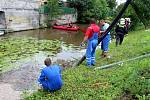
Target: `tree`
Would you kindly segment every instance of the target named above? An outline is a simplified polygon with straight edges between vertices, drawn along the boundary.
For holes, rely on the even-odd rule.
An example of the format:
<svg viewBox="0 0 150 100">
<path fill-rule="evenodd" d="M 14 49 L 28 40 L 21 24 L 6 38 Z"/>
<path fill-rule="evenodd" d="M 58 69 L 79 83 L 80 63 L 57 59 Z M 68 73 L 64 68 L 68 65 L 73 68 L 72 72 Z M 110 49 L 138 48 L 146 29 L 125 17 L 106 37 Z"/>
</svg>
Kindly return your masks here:
<svg viewBox="0 0 150 100">
<path fill-rule="evenodd" d="M 110 8 L 109 12 L 109 16 L 114 16 L 115 12 L 115 11 L 117 4 L 116 0 L 106 0 L 109 8 Z"/>
<path fill-rule="evenodd" d="M 149 14 L 150 8 L 150 1 L 148 0 L 133 0 L 129 6 L 128 7 L 123 16 L 123 17 L 127 17 L 131 18 L 131 23 L 132 21 L 131 25 L 131 29 L 135 29 L 137 26 L 141 25 L 141 22 L 145 27 L 146 28 L 150 26 L 150 12 Z M 116 10 L 116 12 L 119 12 L 121 8 L 122 8 L 124 4 L 121 4 L 121 6 L 120 4 Z"/>
<path fill-rule="evenodd" d="M 130 18 L 131 20 L 131 24 L 130 29 L 134 30 L 138 25 L 139 25 L 140 21 L 136 13 L 135 12 L 135 11 L 130 4 L 124 13 L 122 17 L 126 18 Z M 119 5 L 116 10 L 116 11 L 118 14 L 121 8 L 122 10 L 122 8 L 124 4 L 124 3 L 120 5 Z"/>
<path fill-rule="evenodd" d="M 70 6 L 76 8 L 78 12 L 78 20 L 81 22 L 85 22 L 83 23 L 90 21 L 88 20 L 92 18 L 93 17 L 94 17 L 98 19 L 100 19 L 105 18 L 108 14 L 108 10 L 109 10 L 106 0 L 68 0 L 68 1 L 70 4 Z"/>
<path fill-rule="evenodd" d="M 145 28 L 149 27 L 150 25 L 150 12 L 149 14 L 150 8 L 150 1 L 148 0 L 133 0 L 131 4 L 133 8 L 138 16 L 138 17 L 143 24 L 144 24 Z"/>
<path fill-rule="evenodd" d="M 127 17 L 131 18 L 131 24 L 130 28 L 133 30 L 136 29 L 137 26 L 140 25 L 141 22 L 140 21 L 135 11 L 131 5 L 129 5 L 127 10 L 125 12 L 124 17 L 126 18 Z"/>
<path fill-rule="evenodd" d="M 48 13 L 48 19 L 51 20 L 52 20 L 59 16 L 61 13 L 62 12 L 59 6 L 59 1 L 57 0 L 47 0 L 47 2 L 46 6 L 48 10 L 47 15 Z"/>
<path fill-rule="evenodd" d="M 116 6 L 117 5 L 116 0 L 106 0 L 109 8 L 112 9 L 114 9 Z"/>
</svg>

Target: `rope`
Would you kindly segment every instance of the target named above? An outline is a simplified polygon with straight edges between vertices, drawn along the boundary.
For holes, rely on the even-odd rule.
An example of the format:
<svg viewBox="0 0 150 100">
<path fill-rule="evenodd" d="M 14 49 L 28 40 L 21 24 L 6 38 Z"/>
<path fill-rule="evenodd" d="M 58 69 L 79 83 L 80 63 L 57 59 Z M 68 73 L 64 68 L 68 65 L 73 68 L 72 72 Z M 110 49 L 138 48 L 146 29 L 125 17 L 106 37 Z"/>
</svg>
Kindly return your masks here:
<svg viewBox="0 0 150 100">
<path fill-rule="evenodd" d="M 100 42 L 106 37 L 109 32 L 114 26 L 122 16 L 125 11 L 132 0 L 127 0 L 124 6 L 121 11 L 120 11 L 118 15 L 107 29 L 104 33 L 105 34 L 101 34 L 103 35 L 99 38 L 98 42 L 98 46 Z M 84 55 L 79 61 L 77 64 L 78 67 L 86 58 L 86 55 Z"/>
</svg>

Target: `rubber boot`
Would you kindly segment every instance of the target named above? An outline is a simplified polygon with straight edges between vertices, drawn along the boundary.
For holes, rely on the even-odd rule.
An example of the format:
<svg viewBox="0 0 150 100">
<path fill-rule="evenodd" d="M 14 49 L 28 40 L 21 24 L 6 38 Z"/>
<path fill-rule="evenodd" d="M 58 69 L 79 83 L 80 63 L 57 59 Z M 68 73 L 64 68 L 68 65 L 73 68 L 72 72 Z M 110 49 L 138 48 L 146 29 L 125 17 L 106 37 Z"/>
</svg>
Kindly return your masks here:
<svg viewBox="0 0 150 100">
<path fill-rule="evenodd" d="M 109 52 L 104 52 L 104 58 L 106 58 L 110 59 L 112 57 L 107 53 Z"/>
<path fill-rule="evenodd" d="M 104 52 L 103 57 L 105 58 L 109 58 L 108 52 Z"/>
</svg>

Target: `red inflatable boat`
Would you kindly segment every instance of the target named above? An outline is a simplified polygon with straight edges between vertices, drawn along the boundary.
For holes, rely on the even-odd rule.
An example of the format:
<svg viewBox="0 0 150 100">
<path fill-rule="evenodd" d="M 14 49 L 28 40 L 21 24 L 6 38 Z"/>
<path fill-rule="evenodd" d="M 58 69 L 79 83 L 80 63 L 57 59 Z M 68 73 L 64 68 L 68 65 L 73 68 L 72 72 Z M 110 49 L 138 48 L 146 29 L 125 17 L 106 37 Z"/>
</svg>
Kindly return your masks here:
<svg viewBox="0 0 150 100">
<path fill-rule="evenodd" d="M 64 26 L 53 26 L 54 29 L 60 29 L 64 30 L 75 31 L 79 30 L 79 27 L 77 26 L 70 27 Z"/>
</svg>

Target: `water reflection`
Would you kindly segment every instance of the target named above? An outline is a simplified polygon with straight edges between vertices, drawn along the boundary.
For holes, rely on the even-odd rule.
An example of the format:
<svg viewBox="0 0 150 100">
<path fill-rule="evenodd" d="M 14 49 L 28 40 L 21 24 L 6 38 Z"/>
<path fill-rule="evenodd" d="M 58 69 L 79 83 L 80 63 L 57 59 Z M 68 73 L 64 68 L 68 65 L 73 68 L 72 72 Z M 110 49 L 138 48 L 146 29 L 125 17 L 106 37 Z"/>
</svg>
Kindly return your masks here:
<svg viewBox="0 0 150 100">
<path fill-rule="evenodd" d="M 80 31 L 68 31 L 55 29 L 51 29 L 45 28 L 47 29 L 41 29 L 26 31 L 16 32 L 10 33 L 4 36 L 6 36 L 6 37 L 11 35 L 16 36 L 24 36 L 31 37 L 39 39 L 44 39 L 53 40 L 57 39 L 62 41 L 66 43 L 67 44 L 73 44 L 77 46 L 79 45 L 83 38 L 84 34 Z"/>
</svg>

